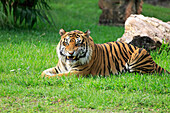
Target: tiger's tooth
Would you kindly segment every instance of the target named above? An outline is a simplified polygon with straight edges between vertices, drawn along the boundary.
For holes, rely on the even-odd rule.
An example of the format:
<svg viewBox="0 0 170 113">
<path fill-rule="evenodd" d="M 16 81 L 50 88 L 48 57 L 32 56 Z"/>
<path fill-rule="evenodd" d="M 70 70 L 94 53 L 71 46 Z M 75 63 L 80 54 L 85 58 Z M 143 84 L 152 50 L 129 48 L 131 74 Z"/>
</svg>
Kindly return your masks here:
<svg viewBox="0 0 170 113">
<path fill-rule="evenodd" d="M 69 56 L 67 56 L 67 59 L 69 59 Z"/>
<path fill-rule="evenodd" d="M 72 58 L 75 59 L 77 57 L 75 56 Z"/>
</svg>

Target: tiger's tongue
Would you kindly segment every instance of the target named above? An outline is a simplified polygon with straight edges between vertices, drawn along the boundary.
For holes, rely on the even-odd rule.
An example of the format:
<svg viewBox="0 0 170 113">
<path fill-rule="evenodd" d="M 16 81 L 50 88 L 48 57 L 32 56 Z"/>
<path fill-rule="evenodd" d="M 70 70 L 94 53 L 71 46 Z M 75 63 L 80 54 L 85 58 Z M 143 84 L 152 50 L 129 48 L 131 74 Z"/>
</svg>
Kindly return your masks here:
<svg viewBox="0 0 170 113">
<path fill-rule="evenodd" d="M 69 58 L 69 60 L 73 60 L 73 58 Z"/>
</svg>

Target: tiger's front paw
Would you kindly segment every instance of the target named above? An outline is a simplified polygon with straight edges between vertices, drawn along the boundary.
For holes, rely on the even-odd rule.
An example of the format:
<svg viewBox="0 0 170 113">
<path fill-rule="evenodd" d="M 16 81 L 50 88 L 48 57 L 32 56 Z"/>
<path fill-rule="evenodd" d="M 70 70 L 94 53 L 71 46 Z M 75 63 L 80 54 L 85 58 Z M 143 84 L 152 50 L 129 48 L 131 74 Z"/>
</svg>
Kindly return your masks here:
<svg viewBox="0 0 170 113">
<path fill-rule="evenodd" d="M 43 71 L 41 74 L 41 77 L 47 77 L 49 75 L 45 75 L 47 74 Z"/>
<path fill-rule="evenodd" d="M 55 75 L 56 74 L 49 72 L 51 71 L 46 70 L 42 72 L 41 76 L 44 77 L 51 77 Z"/>
</svg>

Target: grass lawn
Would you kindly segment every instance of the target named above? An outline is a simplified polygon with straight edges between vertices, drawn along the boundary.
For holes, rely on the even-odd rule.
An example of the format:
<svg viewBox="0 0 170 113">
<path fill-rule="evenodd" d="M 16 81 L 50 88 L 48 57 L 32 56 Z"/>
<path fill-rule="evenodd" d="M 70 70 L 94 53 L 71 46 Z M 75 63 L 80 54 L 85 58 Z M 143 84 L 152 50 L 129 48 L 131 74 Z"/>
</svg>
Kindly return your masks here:
<svg viewBox="0 0 170 113">
<path fill-rule="evenodd" d="M 91 35 L 94 39 L 95 43 L 102 43 L 110 41 L 114 41 L 123 35 L 124 29 L 123 27 L 106 26 L 99 26 L 98 22 L 101 11 L 98 7 L 98 0 L 57 0 L 51 3 L 53 16 L 56 23 L 56 29 L 43 24 L 39 24 L 31 30 L 27 30 L 15 29 L 11 30 L 7 29 L 0 29 L 0 103 L 0 112 L 150 112 L 170 112 L 170 78 L 167 74 L 159 75 L 155 74 L 153 75 L 145 74 L 141 75 L 137 74 L 129 73 L 103 78 L 97 77 L 82 77 L 78 78 L 74 76 L 48 79 L 41 78 L 40 75 L 43 70 L 55 66 L 58 60 L 55 48 L 60 38 L 58 32 L 60 28 L 64 28 L 67 31 L 78 29 L 84 31 L 90 28 Z M 143 5 L 143 15 L 148 16 L 153 16 L 163 20 L 164 21 L 170 21 L 170 9 L 156 6 L 156 7 L 146 4 Z M 157 51 L 151 52 L 151 55 L 158 64 L 169 71 L 170 71 L 170 52 L 163 51 L 160 55 Z"/>
</svg>

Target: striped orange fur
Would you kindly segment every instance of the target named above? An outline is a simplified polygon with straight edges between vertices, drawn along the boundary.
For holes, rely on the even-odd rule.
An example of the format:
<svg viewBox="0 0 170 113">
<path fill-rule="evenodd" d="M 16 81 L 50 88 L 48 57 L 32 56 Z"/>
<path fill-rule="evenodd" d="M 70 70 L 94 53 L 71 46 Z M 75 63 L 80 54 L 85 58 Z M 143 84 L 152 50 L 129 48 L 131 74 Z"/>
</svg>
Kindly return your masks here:
<svg viewBox="0 0 170 113">
<path fill-rule="evenodd" d="M 79 75 L 85 76 L 90 74 L 94 76 L 96 75 L 107 76 L 113 74 L 118 74 L 124 72 L 129 72 L 148 73 L 156 73 L 154 72 L 160 73 L 165 72 L 169 73 L 169 72 L 157 65 L 152 59 L 152 58 L 148 52 L 144 49 L 133 46 L 133 45 L 120 42 L 109 42 L 102 44 L 96 44 L 94 43 L 92 38 L 90 35 L 90 31 L 84 32 L 77 30 L 66 32 L 62 29 L 59 32 L 60 36 L 61 34 L 61 39 L 57 46 L 57 52 L 59 60 L 57 66 L 46 70 L 40 75 L 47 77 L 62 76 L 66 76 L 74 74 Z"/>
</svg>

